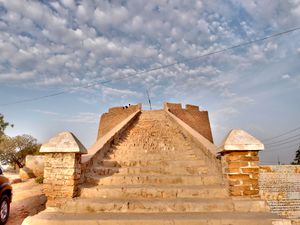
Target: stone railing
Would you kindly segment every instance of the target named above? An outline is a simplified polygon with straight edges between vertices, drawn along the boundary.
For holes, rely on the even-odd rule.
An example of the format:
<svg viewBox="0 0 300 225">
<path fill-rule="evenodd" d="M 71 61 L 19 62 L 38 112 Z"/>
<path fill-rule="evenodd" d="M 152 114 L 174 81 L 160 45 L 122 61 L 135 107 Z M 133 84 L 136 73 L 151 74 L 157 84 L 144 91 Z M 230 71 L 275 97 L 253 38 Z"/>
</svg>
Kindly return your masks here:
<svg viewBox="0 0 300 225">
<path fill-rule="evenodd" d="M 117 141 L 122 135 L 125 130 L 134 122 L 141 112 L 141 105 L 139 105 L 139 107 L 131 114 L 121 122 L 104 135 L 99 138 L 95 144 L 91 146 L 88 150 L 88 154 L 82 156 L 82 165 L 84 173 L 85 174 L 89 172 L 98 161 L 102 159 L 108 150 L 109 150 L 113 143 Z M 84 176 L 82 176 L 82 177 L 82 182 L 86 181 Z"/>
<path fill-rule="evenodd" d="M 69 132 L 63 132 L 50 139 L 47 143 L 42 145 L 40 152 L 44 153 L 44 192 L 47 198 L 47 206 L 60 206 L 68 199 L 78 196 L 79 185 L 85 182 L 85 175 L 93 166 L 96 161 L 102 158 L 116 140 L 120 138 L 122 134 L 135 120 L 141 112 L 141 105 L 138 105 L 133 112 L 117 124 L 106 133 L 100 137 L 92 147 L 87 150 L 75 136 L 75 135 Z"/>
<path fill-rule="evenodd" d="M 200 134 L 198 130 L 196 130 L 174 113 L 171 111 L 182 111 L 181 104 L 175 104 L 165 103 L 164 109 L 172 119 L 186 131 L 200 147 L 206 156 L 206 162 L 210 164 L 210 168 L 217 171 L 221 176 L 223 173 L 224 183 L 228 185 L 229 194 L 232 196 L 259 198 L 259 188 L 258 184 L 259 174 L 259 161 L 258 152 L 264 149 L 264 145 L 259 141 L 245 131 L 236 129 L 229 132 L 229 133 L 223 141 L 220 147 L 217 148 L 212 142 Z M 198 107 L 187 105 L 187 109 L 191 111 L 198 111 Z M 173 110 L 169 110 L 171 106 Z"/>
<path fill-rule="evenodd" d="M 206 138 L 184 121 L 180 118 L 176 116 L 178 115 L 173 114 L 169 107 L 170 105 L 171 104 L 173 108 L 181 108 L 181 104 L 178 104 L 165 103 L 164 108 L 165 112 L 170 116 L 172 120 L 176 122 L 193 140 L 199 147 L 205 155 L 206 157 L 206 162 L 210 164 L 210 168 L 218 172 L 217 174 L 221 174 L 222 169 L 221 165 L 221 161 L 217 158 L 217 146 L 214 145 L 211 141 Z"/>
<path fill-rule="evenodd" d="M 270 206 L 271 212 L 293 219 L 300 219 L 300 165 L 263 165 L 259 167 L 260 173 L 259 182 L 260 196 L 267 201 L 269 206 Z"/>
</svg>

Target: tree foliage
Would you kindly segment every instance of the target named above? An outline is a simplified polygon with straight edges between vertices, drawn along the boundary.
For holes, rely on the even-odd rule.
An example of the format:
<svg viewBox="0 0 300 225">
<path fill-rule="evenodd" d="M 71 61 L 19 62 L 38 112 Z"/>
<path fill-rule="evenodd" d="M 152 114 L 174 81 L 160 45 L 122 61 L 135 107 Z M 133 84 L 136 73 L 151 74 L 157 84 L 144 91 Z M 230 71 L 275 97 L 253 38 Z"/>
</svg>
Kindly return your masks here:
<svg viewBox="0 0 300 225">
<path fill-rule="evenodd" d="M 25 161 L 25 157 L 30 154 L 32 155 L 39 154 L 39 150 L 40 146 L 35 138 L 29 135 L 21 135 L 14 137 L 10 137 L 3 135 L 2 140 L 0 143 L 0 159 L 1 163 L 6 164 L 10 164 L 14 165 L 17 164 L 19 168 L 20 168 L 24 167 Z"/>
<path fill-rule="evenodd" d="M 300 144 L 299 147 L 297 151 L 296 150 L 296 154 L 293 162 L 291 163 L 294 165 L 300 165 Z"/>
<path fill-rule="evenodd" d="M 4 116 L 0 113 L 0 140 L 1 142 L 1 138 L 5 135 L 4 134 L 5 129 L 9 126 L 12 126 L 13 128 L 13 125 L 9 123 L 4 120 Z"/>
</svg>

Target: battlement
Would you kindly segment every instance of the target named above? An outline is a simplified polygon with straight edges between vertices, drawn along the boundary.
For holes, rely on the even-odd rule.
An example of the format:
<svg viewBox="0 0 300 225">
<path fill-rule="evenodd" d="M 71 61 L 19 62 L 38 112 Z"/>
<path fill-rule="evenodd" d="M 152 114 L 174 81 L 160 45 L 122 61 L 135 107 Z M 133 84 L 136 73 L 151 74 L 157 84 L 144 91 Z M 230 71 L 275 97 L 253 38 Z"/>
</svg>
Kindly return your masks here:
<svg viewBox="0 0 300 225">
<path fill-rule="evenodd" d="M 107 133 L 118 124 L 121 122 L 130 115 L 135 112 L 141 110 L 141 104 L 136 104 L 138 105 L 134 105 L 119 107 L 115 107 L 109 108 L 108 112 L 101 115 L 98 131 L 97 140 L 101 137 L 105 135 Z"/>
<path fill-rule="evenodd" d="M 188 104 L 185 105 L 185 108 L 183 108 L 181 103 L 171 103 L 168 102 L 164 103 L 164 109 L 176 110 L 177 109 L 183 109 L 189 111 L 200 111 L 200 110 L 199 106 Z"/>
<path fill-rule="evenodd" d="M 213 143 L 213 139 L 209 120 L 208 113 L 207 111 L 200 111 L 199 106 L 188 104 L 187 103 L 186 108 L 182 108 L 182 104 L 178 103 L 171 103 L 168 102 L 164 103 L 164 109 L 170 112 L 190 126 L 211 142 Z"/>
</svg>

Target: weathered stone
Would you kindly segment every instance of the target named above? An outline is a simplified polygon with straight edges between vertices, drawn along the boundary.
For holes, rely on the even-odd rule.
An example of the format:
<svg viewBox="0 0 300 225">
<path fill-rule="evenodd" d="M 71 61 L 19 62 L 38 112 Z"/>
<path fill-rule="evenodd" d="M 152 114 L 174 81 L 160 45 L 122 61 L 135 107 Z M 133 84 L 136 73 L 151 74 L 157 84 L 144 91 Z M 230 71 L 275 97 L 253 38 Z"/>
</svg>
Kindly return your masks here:
<svg viewBox="0 0 300 225">
<path fill-rule="evenodd" d="M 43 176 L 44 170 L 44 156 L 42 155 L 27 155 L 25 161 L 25 166 L 32 171 L 32 172 L 35 178 L 36 177 Z"/>
<path fill-rule="evenodd" d="M 231 131 L 223 141 L 220 147 L 221 151 L 223 170 L 224 175 L 229 181 L 230 186 L 230 191 L 231 195 L 236 196 L 258 196 L 258 190 L 259 164 L 258 151 L 264 148 L 263 144 L 245 131 L 236 129 Z"/>
<path fill-rule="evenodd" d="M 35 176 L 33 172 L 29 168 L 25 167 L 21 168 L 20 167 L 19 172 L 20 178 L 23 180 L 28 180 L 26 179 L 34 178 Z"/>
<path fill-rule="evenodd" d="M 300 201 L 300 175 L 297 171 L 300 169 L 300 165 L 265 165 L 260 167 L 259 186 L 260 196 L 267 201 L 270 206 L 271 212 L 272 212 L 292 218 L 300 217 L 300 207 L 299 209 Z"/>
<path fill-rule="evenodd" d="M 75 135 L 70 132 L 62 132 L 57 135 L 49 140 L 48 143 L 42 145 L 40 151 L 40 152 L 45 153 L 65 153 L 70 152 L 74 153 L 87 154 L 87 150 L 86 149 L 83 145 L 75 136 Z M 60 158 L 63 159 L 65 158 Z"/>
<path fill-rule="evenodd" d="M 44 190 L 45 194 L 48 198 L 47 206 L 56 206 L 60 205 L 69 198 L 72 198 L 78 195 L 78 186 L 80 182 L 81 170 L 81 154 L 86 153 L 86 149 L 74 135 L 70 133 L 64 132 L 51 139 L 47 144 L 43 145 L 42 151 L 46 152 L 45 157 L 44 180 Z M 57 145 L 57 150 L 56 147 L 56 143 Z"/>
<path fill-rule="evenodd" d="M 48 175 L 45 187 L 50 202 L 54 202 L 56 206 L 60 206 L 59 213 L 51 212 L 44 217 L 39 215 L 34 217 L 36 221 L 27 220 L 26 224 L 97 224 L 146 224 L 150 225 L 161 224 L 193 225 L 197 224 L 212 225 L 230 224 L 235 225 L 244 224 L 251 225 L 282 224 L 291 225 L 279 219 L 272 220 L 277 217 L 268 213 L 264 201 L 250 198 L 258 194 L 257 180 L 250 178 L 257 174 L 257 168 L 253 167 L 251 162 L 256 162 L 257 152 L 240 151 L 236 154 L 230 150 L 223 157 L 231 160 L 222 160 L 228 163 L 232 163 L 232 167 L 224 166 L 225 175 L 229 178 L 229 190 L 223 179 L 219 159 L 216 159 L 215 150 L 208 153 L 207 148 L 211 148 L 212 143 L 202 142 L 194 142 L 193 136 L 189 130 L 185 131 L 178 126 L 179 122 L 169 113 L 162 111 L 141 112 L 139 117 L 119 140 L 109 141 L 101 147 L 99 152 L 94 154 L 87 163 L 81 164 L 80 159 L 76 153 L 49 153 L 48 165 L 52 165 L 53 170 L 46 168 Z M 78 190 L 78 184 L 81 172 L 85 170 L 86 185 L 81 185 L 80 197 L 71 199 Z M 118 112 L 119 108 L 114 108 L 109 112 Z M 189 111 L 196 111 L 194 107 Z M 50 182 L 54 179 L 59 182 Z M 245 199 L 239 196 L 250 197 Z M 230 196 L 238 196 L 239 198 L 234 198 Z M 211 153 L 211 157 L 206 156 Z"/>
<path fill-rule="evenodd" d="M 227 136 L 223 141 L 220 147 L 223 151 L 237 151 L 254 150 L 256 151 L 264 149 L 264 145 L 258 140 L 254 137 L 245 131 L 244 130 L 236 129 L 232 129 Z"/>
</svg>

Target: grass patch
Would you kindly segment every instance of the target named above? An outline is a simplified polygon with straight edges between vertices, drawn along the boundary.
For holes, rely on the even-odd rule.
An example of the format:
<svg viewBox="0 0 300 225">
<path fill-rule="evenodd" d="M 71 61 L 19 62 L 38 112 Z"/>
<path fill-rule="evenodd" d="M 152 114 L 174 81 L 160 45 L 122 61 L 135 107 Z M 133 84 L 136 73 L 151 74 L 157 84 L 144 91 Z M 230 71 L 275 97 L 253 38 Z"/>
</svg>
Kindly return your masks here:
<svg viewBox="0 0 300 225">
<path fill-rule="evenodd" d="M 35 182 L 39 184 L 43 184 L 44 177 L 42 176 L 37 177 L 35 178 Z"/>
</svg>

